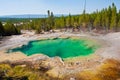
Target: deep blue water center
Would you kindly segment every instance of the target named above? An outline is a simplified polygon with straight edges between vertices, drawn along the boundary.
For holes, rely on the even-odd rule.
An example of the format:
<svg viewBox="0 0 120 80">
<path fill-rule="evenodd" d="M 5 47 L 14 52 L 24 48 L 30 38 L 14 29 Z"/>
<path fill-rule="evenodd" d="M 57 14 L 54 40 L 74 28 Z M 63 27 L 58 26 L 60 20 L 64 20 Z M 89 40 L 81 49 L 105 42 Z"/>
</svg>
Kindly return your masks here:
<svg viewBox="0 0 120 80">
<path fill-rule="evenodd" d="M 31 41 L 26 45 L 24 45 L 21 47 L 16 48 L 11 50 L 12 52 L 16 52 L 19 51 L 27 55 L 28 56 L 35 54 L 44 54 L 50 57 L 53 57 L 58 56 L 62 58 L 67 58 L 71 57 L 84 56 L 94 53 L 97 48 L 97 46 L 95 45 L 93 45 L 89 47 L 86 45 L 89 45 L 86 40 L 75 39 L 69 38 L 59 38 L 55 39 L 49 39 L 41 40 Z"/>
</svg>

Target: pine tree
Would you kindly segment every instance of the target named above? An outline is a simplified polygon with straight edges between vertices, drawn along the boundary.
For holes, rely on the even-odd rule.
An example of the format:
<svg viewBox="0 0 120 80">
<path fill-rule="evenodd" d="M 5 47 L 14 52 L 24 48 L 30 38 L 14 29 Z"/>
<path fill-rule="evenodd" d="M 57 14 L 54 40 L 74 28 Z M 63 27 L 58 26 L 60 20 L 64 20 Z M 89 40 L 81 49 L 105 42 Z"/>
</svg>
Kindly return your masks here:
<svg viewBox="0 0 120 80">
<path fill-rule="evenodd" d="M 100 12 L 97 11 L 97 15 L 95 19 L 93 24 L 96 29 L 100 29 L 101 23 L 101 16 Z"/>
<path fill-rule="evenodd" d="M 104 29 L 106 28 L 105 21 L 107 19 L 104 19 L 108 16 L 105 15 L 105 13 L 107 10 L 108 9 L 103 9 L 101 12 L 101 23 L 102 29 L 106 30 Z"/>
<path fill-rule="evenodd" d="M 50 10 L 48 10 L 47 13 L 48 13 L 48 17 L 50 17 Z"/>
<path fill-rule="evenodd" d="M 117 25 L 118 27 L 118 31 L 120 31 L 120 18 Z"/>
<path fill-rule="evenodd" d="M 60 25 L 62 29 L 63 28 L 66 26 L 66 21 L 64 16 L 62 15 L 60 18 L 60 22 L 58 22 L 62 25 Z"/>
<path fill-rule="evenodd" d="M 40 25 L 36 25 L 36 32 L 37 34 L 42 32 L 41 26 Z"/>
<path fill-rule="evenodd" d="M 15 25 L 9 22 L 7 22 L 4 27 L 5 33 L 5 35 L 10 36 L 11 35 L 15 35 L 20 34 L 20 31 L 14 26 Z"/>
<path fill-rule="evenodd" d="M 105 20 L 105 28 L 106 32 L 108 32 L 110 23 L 109 16 L 109 10 L 106 9 L 105 12 L 105 18 L 104 16 Z"/>
<path fill-rule="evenodd" d="M 51 30 L 55 28 L 54 26 L 55 24 L 54 20 L 54 16 L 53 12 L 51 12 L 51 17 L 50 18 L 51 24 L 50 22 L 51 26 Z"/>
<path fill-rule="evenodd" d="M 72 26 L 72 22 L 71 24 L 72 20 L 71 14 L 69 14 L 68 18 L 67 16 L 67 20 L 66 23 L 67 21 L 67 25 L 70 29 Z"/>
<path fill-rule="evenodd" d="M 47 24 L 47 31 L 54 29 L 55 22 L 54 21 L 54 15 L 52 11 L 51 13 L 48 9 L 48 13 Z"/>
<path fill-rule="evenodd" d="M 120 10 L 119 10 L 117 18 L 118 24 L 117 22 L 118 31 L 120 31 Z"/>
<path fill-rule="evenodd" d="M 47 31 L 46 26 L 46 19 L 44 18 L 42 19 L 41 20 L 41 26 L 42 30 Z"/>
<path fill-rule="evenodd" d="M 114 4 L 113 2 L 112 7 L 112 15 L 111 20 L 110 29 L 116 31 L 117 29 L 117 10 L 115 5 Z"/>
<path fill-rule="evenodd" d="M 4 29 L 2 23 L 0 21 L 0 36 L 3 36 L 4 34 Z"/>
<path fill-rule="evenodd" d="M 111 18 L 112 14 L 112 10 L 111 6 L 109 6 L 108 10 L 107 14 L 108 12 L 108 19 L 109 17 L 108 22 L 108 30 L 110 30 Z"/>
</svg>

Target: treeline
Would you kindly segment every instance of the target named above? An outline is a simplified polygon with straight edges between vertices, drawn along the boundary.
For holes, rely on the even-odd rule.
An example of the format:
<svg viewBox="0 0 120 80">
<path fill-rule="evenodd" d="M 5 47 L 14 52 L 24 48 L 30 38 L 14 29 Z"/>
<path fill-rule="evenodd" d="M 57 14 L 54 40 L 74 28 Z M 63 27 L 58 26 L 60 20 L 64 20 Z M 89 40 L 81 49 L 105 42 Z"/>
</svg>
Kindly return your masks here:
<svg viewBox="0 0 120 80">
<path fill-rule="evenodd" d="M 21 20 L 23 19 L 15 20 L 13 18 L 12 22 L 8 23 L 7 24 L 3 26 L 4 25 L 0 24 L 0 35 L 8 35 L 19 34 L 21 29 L 30 30 L 36 30 L 37 34 L 38 33 L 49 31 L 52 31 L 50 30 L 54 31 L 56 29 L 63 30 L 65 31 L 71 29 L 73 31 L 90 31 L 103 32 L 107 32 L 120 31 L 120 9 L 118 12 L 117 9 L 114 3 L 112 3 L 112 5 L 107 8 L 105 8 L 101 10 L 96 10 L 95 12 L 88 14 L 84 9 L 83 14 L 79 15 L 73 15 L 69 14 L 68 16 L 55 17 L 53 13 L 48 10 L 48 16 L 49 17 L 45 18 L 29 19 L 31 20 L 27 19 L 27 20 L 25 19 Z M 12 23 L 18 24 L 18 26 L 14 26 Z M 23 24 L 20 24 L 21 23 Z"/>
<path fill-rule="evenodd" d="M 34 18 L 0 18 L 0 21 L 3 22 L 7 22 L 16 23 L 23 22 L 27 22 L 31 19 L 36 19 Z"/>
<path fill-rule="evenodd" d="M 20 25 L 21 29 L 32 30 L 36 30 L 36 33 L 41 33 L 43 31 L 49 31 L 54 29 L 58 29 L 58 28 L 55 24 L 56 20 L 55 22 L 56 16 L 55 18 L 53 12 L 50 12 L 48 9 L 48 16 L 49 17 L 45 18 L 31 19 L 30 22 L 26 22 L 22 25 L 21 26 Z M 56 26 L 56 27 L 55 28 L 55 26 Z"/>
<path fill-rule="evenodd" d="M 9 22 L 8 22 L 3 26 L 1 22 L 0 23 L 0 36 L 5 36 L 16 35 L 20 34 L 20 30 L 19 27 L 13 26 L 15 25 L 11 23 Z"/>
<path fill-rule="evenodd" d="M 106 32 L 115 31 L 120 31 L 120 9 L 118 12 L 117 9 L 114 3 L 112 5 L 107 8 L 105 8 L 99 11 L 98 10 L 90 14 L 86 13 L 85 9 L 83 12 L 83 14 L 79 15 L 74 15 L 76 16 L 69 14 L 69 16 L 54 17 L 54 15 L 52 11 L 51 13 L 48 9 L 48 18 L 37 19 L 32 21 L 32 22 L 22 25 L 22 29 L 33 29 L 37 30 L 38 34 L 39 33 L 42 31 L 47 31 L 57 29 L 72 29 L 74 31 L 76 28 L 79 32 L 80 30 L 83 31 L 90 31 L 94 30 L 101 31 L 101 30 Z"/>
</svg>

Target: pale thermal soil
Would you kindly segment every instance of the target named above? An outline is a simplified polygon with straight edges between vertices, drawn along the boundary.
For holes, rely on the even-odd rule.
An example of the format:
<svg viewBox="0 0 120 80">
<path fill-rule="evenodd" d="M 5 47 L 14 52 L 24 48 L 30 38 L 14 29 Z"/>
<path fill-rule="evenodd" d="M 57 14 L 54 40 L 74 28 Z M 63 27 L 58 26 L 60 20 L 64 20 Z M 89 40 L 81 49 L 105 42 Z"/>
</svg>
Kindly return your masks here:
<svg viewBox="0 0 120 80">
<path fill-rule="evenodd" d="M 36 64 L 39 63 L 41 63 L 41 66 L 45 67 L 53 67 L 47 72 L 49 76 L 50 75 L 54 75 L 56 77 L 61 76 L 65 74 L 68 74 L 78 72 L 84 70 L 96 70 L 94 69 L 101 65 L 104 60 L 111 58 L 118 60 L 120 60 L 120 32 L 116 33 L 111 33 L 104 35 L 94 35 L 90 33 L 81 34 L 81 33 L 76 34 L 70 33 L 63 33 L 63 32 L 47 34 L 34 34 L 34 32 L 29 32 L 28 30 L 28 32 L 22 35 L 20 35 L 9 37 L 9 38 L 2 41 L 1 41 L 2 43 L 0 45 L 0 62 L 8 60 L 11 61 L 15 61 L 13 62 L 18 63 L 26 61 L 31 62 L 34 66 L 39 67 L 40 65 Z M 21 46 L 24 44 L 27 44 L 28 41 L 33 40 L 49 38 L 54 38 L 57 37 L 62 37 L 60 38 L 69 37 L 73 37 L 77 38 L 86 37 L 91 40 L 95 40 L 97 43 L 101 45 L 101 48 L 99 49 L 93 54 L 89 56 L 84 57 L 68 58 L 70 59 L 60 60 L 62 59 L 58 57 L 52 58 L 50 58 L 44 55 L 35 55 L 27 57 L 27 56 L 20 52 L 12 53 L 11 54 L 5 53 L 6 49 L 12 48 L 16 47 Z"/>
<path fill-rule="evenodd" d="M 120 32 L 116 33 L 110 33 L 104 36 L 100 37 L 100 38 L 105 40 L 107 42 L 108 46 L 104 48 L 102 53 L 101 54 L 103 57 L 108 58 L 112 58 L 120 60 Z"/>
</svg>

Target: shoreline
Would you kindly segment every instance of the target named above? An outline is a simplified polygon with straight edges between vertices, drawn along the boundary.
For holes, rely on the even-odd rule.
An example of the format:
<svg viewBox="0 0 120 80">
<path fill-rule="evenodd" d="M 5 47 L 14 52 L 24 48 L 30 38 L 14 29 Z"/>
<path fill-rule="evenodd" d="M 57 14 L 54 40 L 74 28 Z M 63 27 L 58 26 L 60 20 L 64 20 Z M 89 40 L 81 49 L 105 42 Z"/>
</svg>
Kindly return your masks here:
<svg viewBox="0 0 120 80">
<path fill-rule="evenodd" d="M 5 43 L 2 44 L 4 46 L 1 46 L 1 44 L 0 45 L 1 48 L 0 49 L 1 53 L 0 51 L 0 54 L 4 55 L 4 52 L 6 56 L 9 55 L 11 54 L 9 54 L 5 52 L 6 50 L 18 47 L 21 47 L 23 45 L 28 44 L 29 41 L 38 40 L 46 39 L 50 38 L 50 39 L 59 37 L 60 38 L 65 38 L 69 37 L 82 39 L 86 39 L 87 40 L 88 39 L 93 40 L 93 38 L 89 38 L 90 36 L 86 34 L 80 34 L 66 33 L 53 33 L 49 34 L 38 34 L 40 35 L 36 34 L 30 34 L 32 35 L 26 34 L 20 35 L 16 35 L 10 36 L 12 37 L 6 40 L 4 41 L 6 42 L 2 41 Z M 14 52 L 16 53 L 12 53 L 11 56 L 13 54 L 17 54 L 15 55 L 17 56 L 21 55 L 19 56 L 23 56 L 24 59 L 25 58 L 29 57 L 25 55 L 24 57 L 23 55 L 25 54 L 20 52 Z M 22 58 L 18 58 L 18 60 L 21 59 L 22 59 Z M 19 54 L 20 55 L 16 55 L 18 54 L 17 53 Z M 0 60 L 1 62 L 1 58 Z M 8 60 L 10 60 L 9 58 Z"/>
<path fill-rule="evenodd" d="M 69 33 L 60 32 L 58 33 L 44 34 L 37 34 L 33 33 L 29 34 L 15 35 L 12 36 L 7 39 L 8 40 L 3 41 L 3 44 L 0 44 L 0 52 L 1 50 L 0 55 L 2 53 L 6 53 L 3 51 L 7 51 L 6 50 L 18 47 L 21 47 L 23 45 L 28 44 L 29 41 L 38 40 L 46 39 L 51 38 L 49 39 L 55 38 L 59 38 L 57 37 L 62 38 L 68 38 L 66 37 L 78 38 L 92 40 L 96 41 L 96 43 L 102 46 L 102 48 L 98 50 L 100 51 L 96 53 L 100 53 L 100 52 L 104 51 L 105 48 L 109 48 L 111 45 L 110 41 L 106 40 L 106 37 L 104 37 L 108 35 L 103 36 L 103 35 L 98 36 L 94 36 L 89 34 L 83 34 L 85 33 L 80 34 L 79 32 L 79 34 Z M 110 34 L 112 34 L 111 32 Z M 103 54 L 102 56 L 104 56 Z"/>
<path fill-rule="evenodd" d="M 110 59 L 120 60 L 119 58 L 120 56 L 118 52 L 120 49 L 118 49 L 120 45 L 117 43 L 120 41 L 120 37 L 117 36 L 120 35 L 120 31 L 119 33 L 110 33 L 106 35 L 93 36 L 89 34 L 82 34 L 64 33 L 60 33 L 44 34 L 36 35 L 30 36 L 32 35 L 26 35 L 31 37 L 27 37 L 23 35 L 15 36 L 10 36 L 12 37 L 8 39 L 8 41 L 10 40 L 12 41 L 13 39 L 13 42 L 11 42 L 7 45 L 14 43 L 14 44 L 15 45 L 10 46 L 5 45 L 7 48 L 3 46 L 4 50 L 0 50 L 0 63 L 5 62 L 9 62 L 17 64 L 26 64 L 23 62 L 27 62 L 27 63 L 31 62 L 32 65 L 38 65 L 39 62 L 44 62 L 42 63 L 47 64 L 43 67 L 50 66 L 54 68 L 49 71 L 48 72 L 49 75 L 53 75 L 52 74 L 57 76 L 56 74 L 62 73 L 61 76 L 68 73 L 74 73 L 85 70 L 94 70 L 96 69 L 103 64 L 105 60 Z M 55 37 L 63 38 L 70 37 L 77 38 L 88 39 L 91 43 L 91 40 L 96 41 L 94 42 L 98 44 L 102 47 L 95 51 L 95 53 L 91 54 L 88 56 L 81 57 L 81 56 L 73 58 L 70 58 L 63 60 L 59 57 L 52 57 L 52 58 L 42 54 L 36 54 L 31 56 L 27 56 L 24 54 L 20 52 L 11 53 L 9 54 L 4 51 L 8 49 L 9 46 L 10 48 L 12 48 L 20 46 L 27 43 L 32 40 L 37 40 L 51 38 L 57 38 Z M 14 38 L 16 40 L 22 39 L 21 36 L 24 36 L 23 41 L 20 40 L 20 43 L 15 42 L 15 43 L 14 42 Z M 117 42 L 114 42 L 115 41 Z"/>
</svg>

